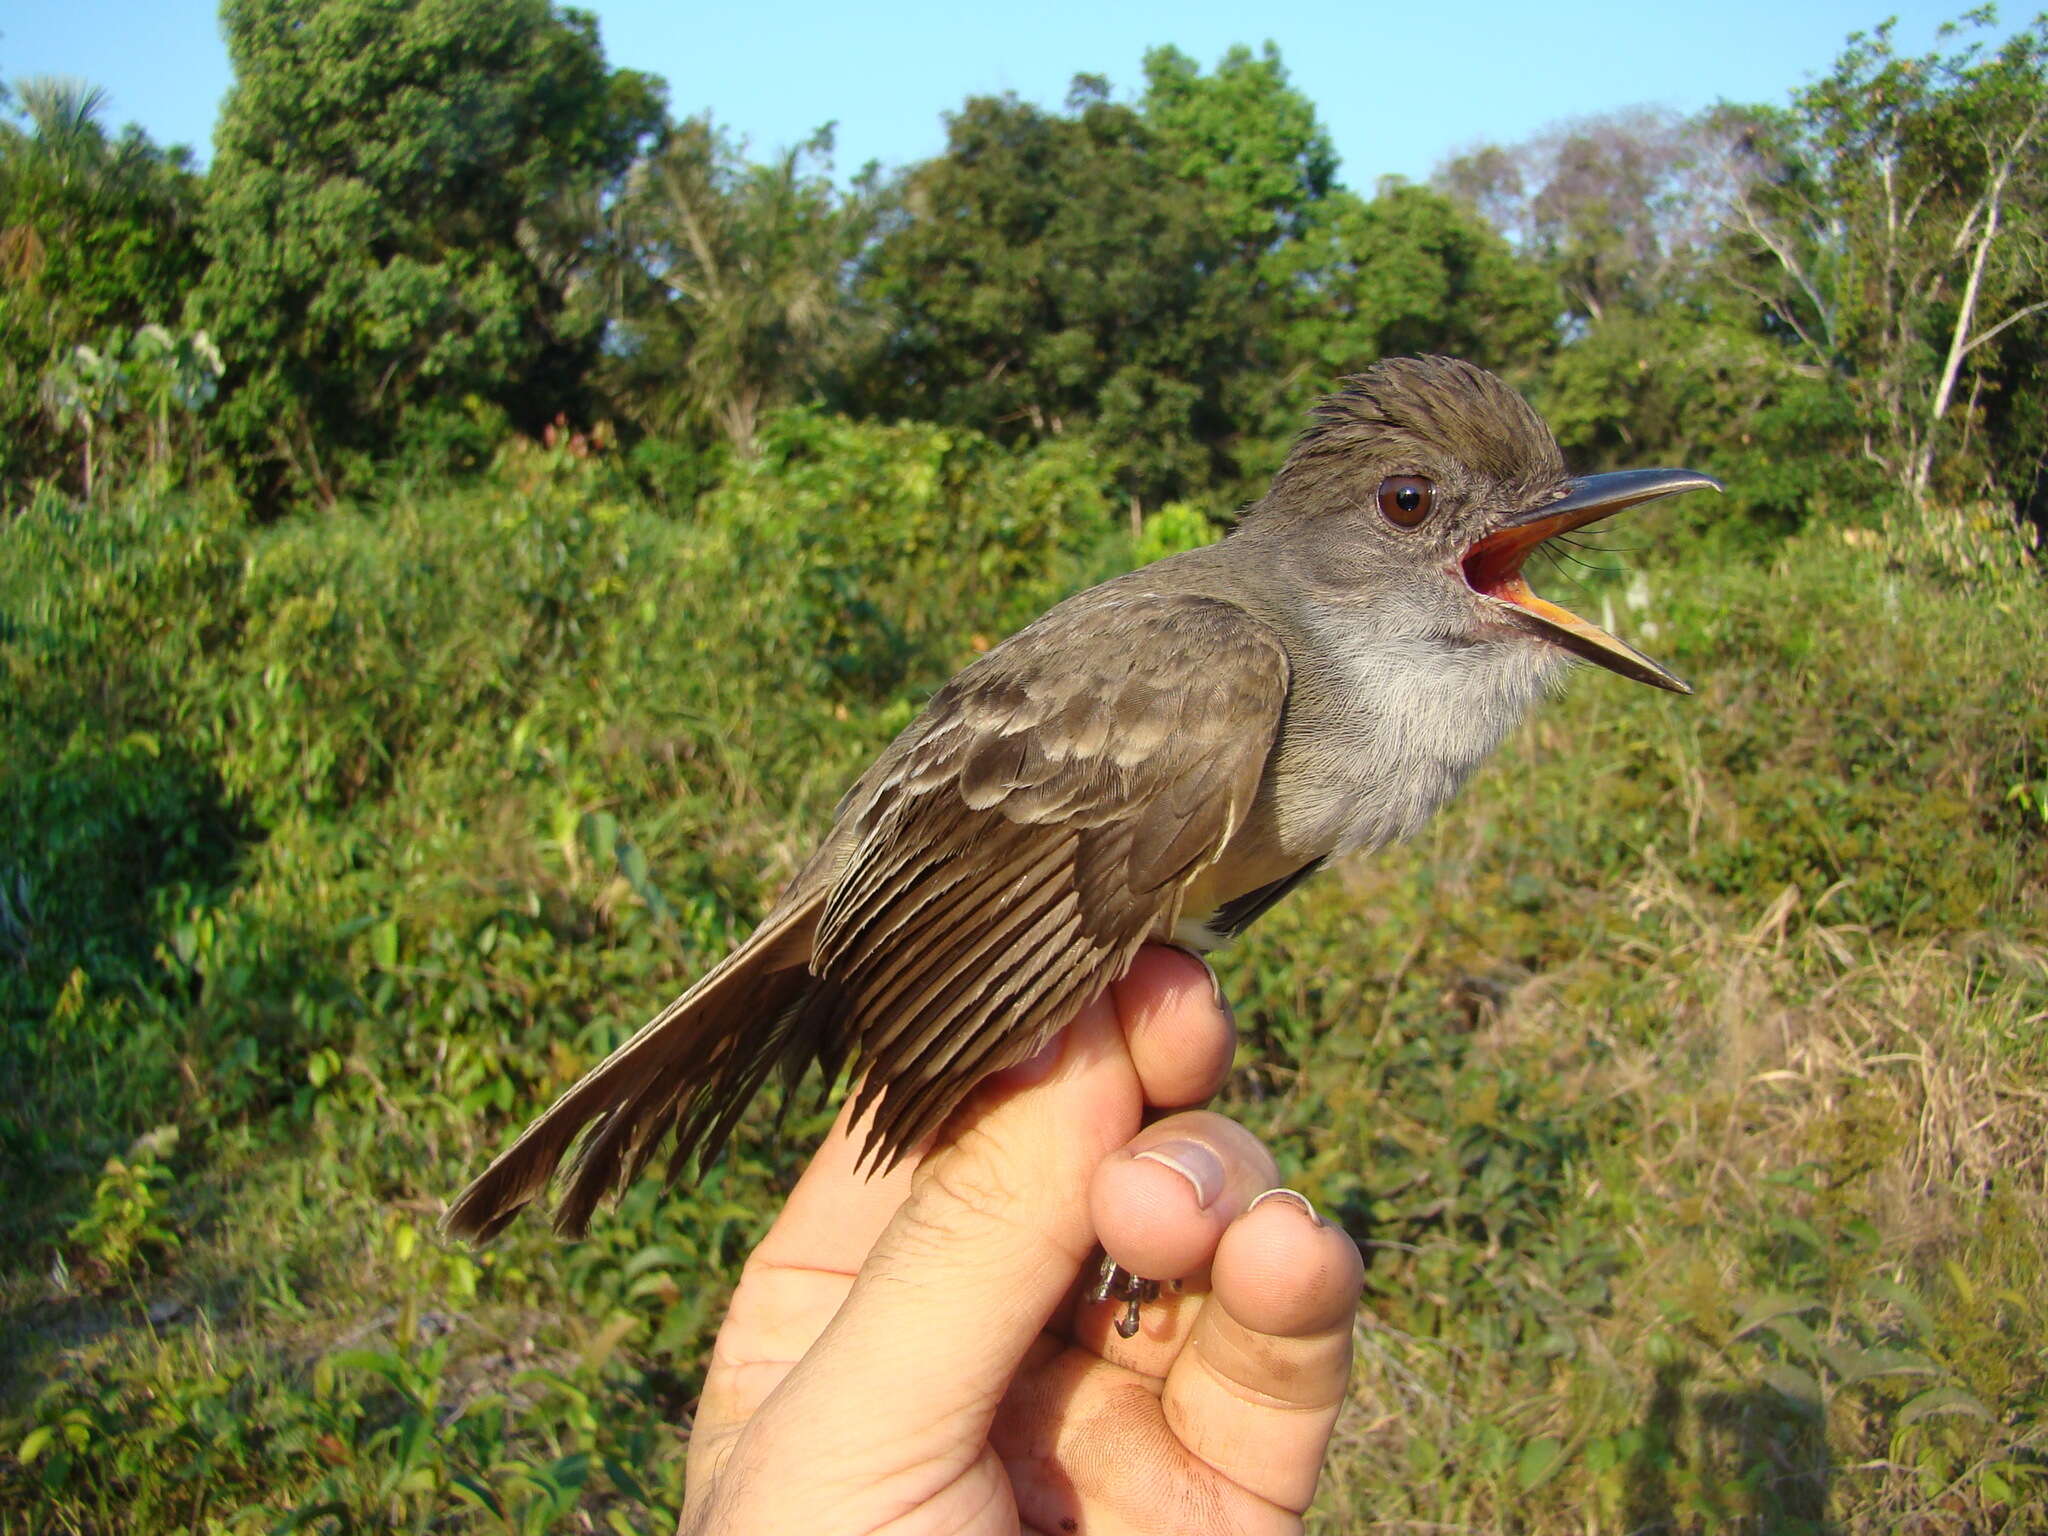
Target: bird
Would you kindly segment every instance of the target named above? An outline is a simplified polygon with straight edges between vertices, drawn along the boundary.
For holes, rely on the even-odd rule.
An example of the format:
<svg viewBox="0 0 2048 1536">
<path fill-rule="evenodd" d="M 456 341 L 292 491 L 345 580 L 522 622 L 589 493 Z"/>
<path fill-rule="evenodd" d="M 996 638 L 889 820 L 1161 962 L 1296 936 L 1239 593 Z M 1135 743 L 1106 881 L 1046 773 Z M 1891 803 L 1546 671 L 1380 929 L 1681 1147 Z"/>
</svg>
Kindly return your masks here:
<svg viewBox="0 0 2048 1536">
<path fill-rule="evenodd" d="M 1692 469 L 1641 469 L 1573 476 L 1541 416 L 1500 377 L 1464 360 L 1426 356 L 1378 360 L 1321 397 L 1265 493 L 1218 542 L 1157 561 L 1065 599 L 949 680 L 842 797 L 829 832 L 749 937 L 558 1098 L 454 1200 L 443 1223 L 453 1235 L 486 1242 L 544 1193 L 574 1148 L 552 1223 L 563 1236 L 582 1236 L 601 1198 L 632 1183 L 665 1145 L 667 1180 L 715 1160 L 756 1092 L 777 1073 L 792 1093 L 814 1063 L 827 1084 L 852 1071 L 855 1117 L 872 1114 L 860 1157 L 867 1170 L 888 1169 L 935 1135 L 981 1079 L 1030 1057 L 1155 941 L 1204 953 L 1230 940 L 1329 861 L 1413 836 L 1578 659 L 1677 694 L 1690 685 L 1618 638 L 1532 591 L 1523 562 L 1546 540 L 1653 499 L 1721 484 Z"/>
</svg>

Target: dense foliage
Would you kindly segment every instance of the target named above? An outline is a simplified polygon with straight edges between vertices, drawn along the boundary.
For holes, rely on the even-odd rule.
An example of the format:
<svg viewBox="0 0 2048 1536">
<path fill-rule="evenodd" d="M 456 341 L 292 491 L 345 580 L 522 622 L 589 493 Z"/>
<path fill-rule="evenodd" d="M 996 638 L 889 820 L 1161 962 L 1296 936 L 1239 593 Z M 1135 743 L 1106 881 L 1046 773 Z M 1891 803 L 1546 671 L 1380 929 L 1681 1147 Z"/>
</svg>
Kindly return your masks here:
<svg viewBox="0 0 2048 1536">
<path fill-rule="evenodd" d="M 219 466 L 266 513 L 336 501 L 394 459 L 420 470 L 478 468 L 507 430 L 613 431 L 640 454 L 643 484 L 684 501 L 711 480 L 720 453 L 753 454 L 763 414 L 788 403 L 969 428 L 1006 446 L 1083 439 L 1138 512 L 1180 498 L 1220 519 L 1257 490 L 1308 400 L 1359 361 L 1400 352 L 1449 351 L 1506 371 L 1539 399 L 1580 463 L 1710 458 L 1737 482 L 1736 543 L 1895 501 L 1987 502 L 2048 525 L 2048 23 L 1997 36 L 1990 12 L 1971 13 L 1933 55 L 1902 55 L 1881 26 L 1784 105 L 1723 105 L 1689 119 L 1639 109 L 1567 123 L 1524 144 L 1474 148 L 1423 185 L 1345 186 L 1328 136 L 1273 50 L 1232 49 L 1211 72 L 1171 47 L 1145 57 L 1143 91 L 1122 101 L 1100 77 L 1079 76 L 1063 110 L 975 97 L 949 117 L 947 150 L 924 164 L 832 182 L 829 133 L 756 165 L 708 118 L 668 122 L 659 81 L 605 63 L 591 19 L 535 0 L 234 0 L 223 13 L 237 74 L 204 179 L 139 135 L 107 136 L 90 91 L 28 81 L 17 122 L 0 128 L 0 487 L 11 507 L 52 477 L 83 490 L 92 459 L 146 422 L 122 381 L 65 391 L 78 346 L 116 355 L 143 326 L 220 352 L 219 396 L 179 407 L 197 423 L 183 462 Z"/>
<path fill-rule="evenodd" d="M 71 431 L 88 438 L 115 411 L 111 401 L 96 401 L 82 423 L 47 409 L 45 375 L 78 345 L 106 345 L 110 335 L 175 316 L 205 266 L 196 231 L 202 185 L 181 154 L 161 151 L 136 129 L 111 137 L 100 121 L 102 96 L 73 82 L 34 79 L 19 86 L 20 120 L 0 123 L 0 487 L 8 502 L 37 480 L 65 472 Z"/>
<path fill-rule="evenodd" d="M 259 488 L 281 475 L 285 487 L 329 502 L 352 477 L 351 460 L 460 431 L 461 417 L 494 406 L 485 426 L 538 429 L 559 411 L 587 408 L 583 379 L 598 354 L 604 312 L 572 304 L 579 263 L 551 249 L 555 208 L 617 180 L 660 119 L 661 90 L 645 76 L 606 69 L 590 16 L 555 13 L 545 0 L 227 0 L 222 16 L 237 81 L 223 108 L 206 194 L 203 236 L 210 262 L 190 309 L 226 351 L 230 375 L 217 426 L 223 442 Z"/>
<path fill-rule="evenodd" d="M 820 1125 L 757 1105 L 727 1161 L 668 1195 L 644 1182 L 579 1245 L 526 1224 L 483 1253 L 435 1236 L 441 1203 L 524 1119 L 733 942 L 800 860 L 845 782 L 953 668 L 1078 584 L 1215 535 L 1328 379 L 1383 352 L 1446 349 L 1501 367 L 1545 406 L 1577 464 L 1692 462 L 1730 481 L 1727 500 L 1658 512 L 1538 579 L 1701 682 L 1692 701 L 1585 676 L 1415 846 L 1340 869 L 1274 911 L 1225 967 L 1245 1037 L 1228 1101 L 1370 1255 L 1355 1391 L 1315 1519 L 1331 1530 L 2003 1532 L 2048 1524 L 2048 628 L 2035 531 L 2048 516 L 2046 25 L 1916 60 L 1875 31 L 1787 104 L 1596 118 L 1459 158 L 1429 184 L 1354 189 L 1275 53 L 1234 50 L 1213 70 L 1157 49 L 1132 99 L 1084 77 L 1063 110 L 971 99 L 932 162 L 834 183 L 827 137 L 754 164 L 710 121 L 666 122 L 658 82 L 606 64 L 590 19 L 531 0 L 231 0 L 237 79 L 210 172 L 100 122 L 90 92 L 32 81 L 0 133 L 0 1409 L 0 1532 L 646 1529 L 673 1522 L 700 1363 L 739 1264 Z"/>
</svg>

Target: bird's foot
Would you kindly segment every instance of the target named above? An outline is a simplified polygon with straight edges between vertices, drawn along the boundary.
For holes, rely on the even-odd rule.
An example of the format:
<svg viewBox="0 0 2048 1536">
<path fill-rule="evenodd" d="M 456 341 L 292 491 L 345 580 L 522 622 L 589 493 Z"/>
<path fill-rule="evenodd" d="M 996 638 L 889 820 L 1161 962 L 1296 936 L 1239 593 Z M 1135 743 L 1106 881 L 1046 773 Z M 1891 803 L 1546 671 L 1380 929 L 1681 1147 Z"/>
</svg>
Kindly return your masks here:
<svg viewBox="0 0 2048 1536">
<path fill-rule="evenodd" d="M 1124 1303 L 1124 1311 L 1115 1324 L 1119 1338 L 1133 1338 L 1139 1330 L 1142 1303 L 1156 1299 L 1160 1290 L 1160 1282 L 1135 1276 L 1115 1263 L 1106 1253 L 1101 1253 L 1095 1279 L 1085 1294 L 1085 1299 L 1093 1304 L 1117 1299 Z"/>
</svg>

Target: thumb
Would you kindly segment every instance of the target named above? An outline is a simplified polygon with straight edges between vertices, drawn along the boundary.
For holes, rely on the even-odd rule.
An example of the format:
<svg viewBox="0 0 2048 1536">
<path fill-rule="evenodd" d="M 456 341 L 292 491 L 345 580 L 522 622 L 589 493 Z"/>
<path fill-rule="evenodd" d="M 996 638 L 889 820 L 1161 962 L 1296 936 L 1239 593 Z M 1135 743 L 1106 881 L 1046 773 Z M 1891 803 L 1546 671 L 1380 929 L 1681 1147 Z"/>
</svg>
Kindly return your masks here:
<svg viewBox="0 0 2048 1536">
<path fill-rule="evenodd" d="M 1139 1130 L 1143 1095 L 1110 996 L 1089 1004 L 1040 1060 L 984 1084 L 952 1127 L 950 1141 L 922 1161 L 907 1199 L 877 1241 L 845 1301 L 816 1344 L 763 1406 L 762 1415 L 802 1425 L 815 1474 L 844 1484 L 867 1484 L 914 1468 L 940 1486 L 981 1452 L 996 1407 L 1030 1346 L 1063 1301 L 1094 1244 L 1088 1192 L 1096 1165 Z"/>
</svg>

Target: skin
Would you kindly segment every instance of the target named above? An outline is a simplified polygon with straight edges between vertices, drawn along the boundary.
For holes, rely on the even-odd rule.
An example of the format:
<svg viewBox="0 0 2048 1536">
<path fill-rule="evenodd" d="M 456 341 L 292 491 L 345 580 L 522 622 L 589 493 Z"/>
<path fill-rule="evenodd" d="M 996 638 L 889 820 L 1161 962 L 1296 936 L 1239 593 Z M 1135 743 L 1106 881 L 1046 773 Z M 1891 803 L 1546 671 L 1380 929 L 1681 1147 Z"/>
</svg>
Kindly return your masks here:
<svg viewBox="0 0 2048 1536">
<path fill-rule="evenodd" d="M 1276 1184 L 1271 1154 L 1227 1117 L 1193 1108 L 1220 1088 L 1232 1057 L 1232 1026 L 1200 961 L 1156 947 L 1035 1058 L 982 1084 L 935 1147 L 873 1181 L 854 1171 L 862 1127 L 842 1116 L 748 1265 L 718 1340 L 692 1436 L 683 1536 L 779 1530 L 858 1536 L 874 1533 L 1279 1533 L 1299 1531 L 1345 1391 L 1362 1266 L 1351 1240 Z M 1082 1274 L 1097 1240 L 1128 1270 L 1177 1282 L 1146 1308 L 1136 1338 L 1116 1336 L 1117 1305 L 1081 1302 Z"/>
</svg>

